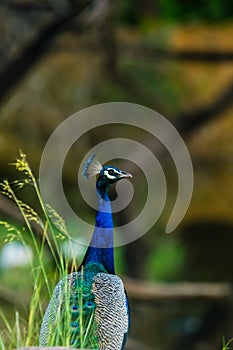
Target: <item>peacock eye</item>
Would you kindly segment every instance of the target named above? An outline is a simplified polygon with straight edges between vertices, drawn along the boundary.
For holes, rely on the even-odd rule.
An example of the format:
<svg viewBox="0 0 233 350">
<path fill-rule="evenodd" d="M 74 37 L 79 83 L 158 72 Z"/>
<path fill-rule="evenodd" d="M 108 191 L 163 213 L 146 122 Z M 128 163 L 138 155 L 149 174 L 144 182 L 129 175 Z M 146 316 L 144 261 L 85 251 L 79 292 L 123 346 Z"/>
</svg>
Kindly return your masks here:
<svg viewBox="0 0 233 350">
<path fill-rule="evenodd" d="M 111 170 L 108 170 L 108 174 L 110 175 L 114 175 L 115 173 L 113 169 L 109 169 Z"/>
</svg>

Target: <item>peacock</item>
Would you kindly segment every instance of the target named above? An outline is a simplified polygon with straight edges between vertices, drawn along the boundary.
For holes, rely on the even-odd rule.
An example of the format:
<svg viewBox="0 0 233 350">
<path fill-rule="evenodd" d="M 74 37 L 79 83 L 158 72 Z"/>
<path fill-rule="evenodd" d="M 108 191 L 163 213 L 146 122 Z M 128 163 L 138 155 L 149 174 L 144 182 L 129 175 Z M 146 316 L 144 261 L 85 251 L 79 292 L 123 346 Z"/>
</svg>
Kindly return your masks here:
<svg viewBox="0 0 233 350">
<path fill-rule="evenodd" d="M 113 166 L 102 166 L 94 154 L 87 161 L 84 166 L 83 172 L 83 176 L 87 179 L 91 176 L 99 175 L 96 184 L 96 189 L 98 200 L 98 210 L 96 214 L 95 226 L 91 241 L 83 260 L 77 272 L 74 272 L 63 278 L 56 286 L 43 318 L 40 334 L 40 345 L 51 345 L 51 339 L 53 339 L 53 345 L 67 345 L 75 348 L 120 350 L 124 349 L 127 338 L 130 320 L 128 299 L 124 287 L 122 280 L 115 274 L 114 261 L 114 244 L 113 225 L 111 205 L 108 192 L 111 185 L 124 178 L 132 178 L 131 174 Z M 69 344 L 59 344 L 62 334 L 69 339 Z"/>
</svg>

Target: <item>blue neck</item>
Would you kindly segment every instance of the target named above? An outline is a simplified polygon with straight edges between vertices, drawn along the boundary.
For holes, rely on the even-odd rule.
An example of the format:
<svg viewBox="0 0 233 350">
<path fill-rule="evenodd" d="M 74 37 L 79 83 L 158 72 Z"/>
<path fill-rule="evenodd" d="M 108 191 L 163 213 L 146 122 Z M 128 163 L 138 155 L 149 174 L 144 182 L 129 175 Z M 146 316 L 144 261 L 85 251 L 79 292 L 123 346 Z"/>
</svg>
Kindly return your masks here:
<svg viewBox="0 0 233 350">
<path fill-rule="evenodd" d="M 86 265 L 90 263 L 94 263 L 101 264 L 110 274 L 115 274 L 114 265 L 113 244 L 114 246 L 112 213 L 110 200 L 108 194 L 108 187 L 101 182 L 97 181 L 96 188 L 99 201 L 99 205 L 98 210 L 96 216 L 95 227 L 92 238 L 90 244 L 84 258 L 82 265 Z"/>
</svg>

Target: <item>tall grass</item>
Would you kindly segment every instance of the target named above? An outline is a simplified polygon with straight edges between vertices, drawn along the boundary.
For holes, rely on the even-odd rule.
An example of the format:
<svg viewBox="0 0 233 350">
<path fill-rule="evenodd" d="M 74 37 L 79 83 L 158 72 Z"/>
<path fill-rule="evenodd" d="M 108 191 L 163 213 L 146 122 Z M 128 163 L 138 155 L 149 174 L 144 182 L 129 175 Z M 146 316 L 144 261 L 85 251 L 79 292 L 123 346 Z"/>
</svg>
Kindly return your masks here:
<svg viewBox="0 0 233 350">
<path fill-rule="evenodd" d="M 64 221 L 60 215 L 48 205 L 44 203 L 41 197 L 38 183 L 27 161 L 25 154 L 20 151 L 19 156 L 12 165 L 18 170 L 23 179 L 18 180 L 11 182 L 5 180 L 0 183 L 0 189 L 2 193 L 13 201 L 17 206 L 25 222 L 27 235 L 29 235 L 36 258 L 32 259 L 30 267 L 33 284 L 33 290 L 27 318 L 26 321 L 16 310 L 14 326 L 9 322 L 6 315 L 0 312 L 0 317 L 6 328 L 0 334 L 0 348 L 4 350 L 12 350 L 21 346 L 35 346 L 39 344 L 39 338 L 40 328 L 44 313 L 45 305 L 45 301 L 51 298 L 56 282 L 68 274 L 70 261 L 67 261 L 59 252 L 61 240 L 67 240 L 71 239 L 67 232 Z M 64 279 L 61 302 L 57 307 L 64 311 L 61 318 L 62 312 L 57 312 L 57 318 L 52 326 L 47 345 L 52 346 L 58 345 L 69 346 L 73 336 L 70 330 L 71 317 L 70 306 L 70 299 L 63 296 L 69 296 L 69 283 Z M 80 312 L 79 319 L 79 334 L 75 335 L 74 347 L 88 347 L 93 349 L 97 348 L 97 340 L 93 331 L 94 327 L 94 319 L 93 314 L 88 318 L 88 322 L 84 325 L 82 312 Z M 3 239 L 5 243 L 11 242 L 17 239 L 26 246 L 25 234 L 9 222 L 5 221 L 0 221 L 0 225 L 3 226 L 6 233 Z M 18 197 L 19 189 L 24 188 L 26 186 L 33 186 L 38 203 L 39 210 L 35 211 L 32 207 L 25 203 Z M 56 267 L 56 272 L 52 280 L 46 268 L 47 251 L 48 247 Z M 41 238 L 36 237 L 32 227 L 36 224 L 41 234 Z M 74 258 L 72 268 L 76 270 L 76 264 Z M 79 309 L 82 310 L 82 305 L 79 305 Z M 82 303 L 82 298 L 77 302 Z M 53 222 L 57 222 L 55 226 Z"/>
<path fill-rule="evenodd" d="M 230 345 L 233 341 L 233 338 L 227 341 L 226 341 L 224 337 L 223 338 L 223 342 L 222 340 L 223 344 L 222 350 L 230 350 L 231 349 Z"/>
<path fill-rule="evenodd" d="M 27 235 L 30 237 L 36 257 L 31 261 L 30 266 L 33 284 L 33 289 L 28 314 L 26 319 L 16 310 L 14 324 L 10 322 L 5 314 L 0 310 L 0 318 L 5 325 L 5 329 L 0 331 L 0 349 L 5 350 L 11 350 L 26 346 L 35 346 L 39 344 L 39 336 L 41 324 L 44 314 L 46 303 L 51 298 L 56 282 L 68 274 L 69 270 L 70 261 L 64 260 L 63 256 L 59 253 L 61 240 L 72 240 L 67 231 L 63 218 L 52 208 L 47 204 L 43 203 L 40 193 L 38 183 L 26 159 L 26 155 L 21 152 L 13 165 L 24 178 L 11 183 L 7 180 L 3 180 L 0 184 L 0 192 L 11 199 L 17 206 L 25 222 Z M 51 327 L 48 338 L 48 346 L 53 346 L 57 345 L 82 348 L 97 349 L 98 345 L 95 329 L 94 312 L 90 313 L 88 318 L 84 318 L 81 311 L 78 321 L 80 326 L 78 335 L 70 333 L 70 324 L 72 320 L 70 309 L 70 302 L 69 298 L 61 299 L 58 308 L 57 316 L 55 320 L 51 321 Z M 25 232 L 17 228 L 9 222 L 0 220 L 0 226 L 4 226 L 4 231 L 7 232 L 3 238 L 4 244 L 17 240 L 26 246 Z M 19 189 L 23 188 L 26 186 L 33 186 L 37 199 L 39 205 L 40 215 L 31 207 L 28 204 L 21 201 L 17 194 Z M 56 271 L 52 279 L 46 267 L 46 250 L 49 246 L 50 253 L 55 263 Z M 233 339 L 226 341 L 223 337 L 222 350 L 230 350 Z M 37 225 L 40 229 L 42 239 L 38 240 L 33 230 L 33 223 Z M 69 295 L 70 291 L 70 287 L 66 280 L 64 280 L 63 289 L 63 295 Z M 82 311 L 82 290 L 80 290 L 78 301 L 78 307 Z M 75 260 L 73 258 L 71 271 L 77 269 Z M 64 311 L 62 317 L 59 311 L 62 307 Z M 74 346 L 69 344 L 75 339 Z M 82 289 L 82 282 L 80 288 Z"/>
</svg>

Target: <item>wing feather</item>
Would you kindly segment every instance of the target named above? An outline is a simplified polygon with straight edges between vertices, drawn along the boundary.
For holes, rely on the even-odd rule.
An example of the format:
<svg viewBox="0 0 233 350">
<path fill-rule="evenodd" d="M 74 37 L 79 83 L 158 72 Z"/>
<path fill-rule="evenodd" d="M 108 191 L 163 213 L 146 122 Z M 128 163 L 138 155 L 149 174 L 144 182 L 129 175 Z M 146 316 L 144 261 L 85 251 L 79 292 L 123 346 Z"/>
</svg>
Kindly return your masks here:
<svg viewBox="0 0 233 350">
<path fill-rule="evenodd" d="M 97 326 L 97 334 L 99 341 L 99 350 L 119 350 L 123 349 L 126 335 L 127 335 L 129 326 L 129 316 L 127 298 L 124 289 L 123 281 L 117 276 L 103 273 L 98 273 L 93 280 L 92 291 L 94 295 L 94 299 L 96 304 L 95 319 Z"/>
</svg>

